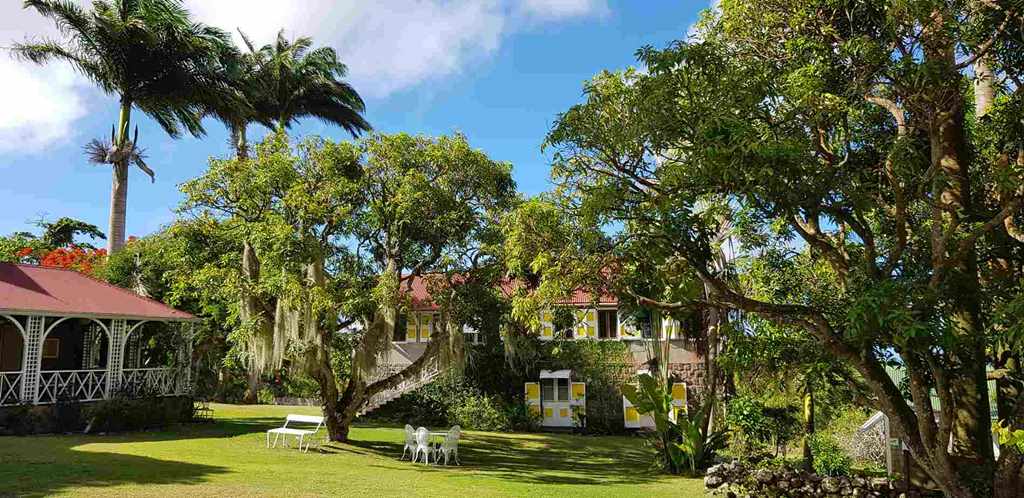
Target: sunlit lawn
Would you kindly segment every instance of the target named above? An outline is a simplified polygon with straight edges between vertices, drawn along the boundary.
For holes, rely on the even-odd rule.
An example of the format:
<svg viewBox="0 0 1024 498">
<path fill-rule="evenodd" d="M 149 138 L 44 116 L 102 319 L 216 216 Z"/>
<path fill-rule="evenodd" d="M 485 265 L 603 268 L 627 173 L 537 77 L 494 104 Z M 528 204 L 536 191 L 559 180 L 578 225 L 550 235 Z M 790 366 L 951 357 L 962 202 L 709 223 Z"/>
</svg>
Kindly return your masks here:
<svg viewBox="0 0 1024 498">
<path fill-rule="evenodd" d="M 363 426 L 352 430 L 353 444 L 332 444 L 306 455 L 293 449 L 265 449 L 264 430 L 279 424 L 286 413 L 318 413 L 318 408 L 213 405 L 216 421 L 212 424 L 180 426 L 168 432 L 111 435 L 0 437 L 0 496 L 74 495 L 79 496 L 327 496 L 350 495 L 379 497 L 388 496 L 589 496 L 703 496 L 701 480 L 666 476 L 648 472 L 650 457 L 638 438 L 625 437 L 588 437 L 558 434 L 517 434 L 466 432 L 460 447 L 463 467 L 438 467 L 399 461 L 403 437 L 400 428 Z"/>
</svg>

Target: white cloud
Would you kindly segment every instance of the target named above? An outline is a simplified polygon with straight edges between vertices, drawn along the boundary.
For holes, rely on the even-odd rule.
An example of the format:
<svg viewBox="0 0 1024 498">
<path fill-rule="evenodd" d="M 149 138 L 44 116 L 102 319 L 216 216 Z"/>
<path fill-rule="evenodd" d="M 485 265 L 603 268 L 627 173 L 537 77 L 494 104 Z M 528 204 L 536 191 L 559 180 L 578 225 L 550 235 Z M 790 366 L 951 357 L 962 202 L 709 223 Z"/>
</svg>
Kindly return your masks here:
<svg viewBox="0 0 1024 498">
<path fill-rule="evenodd" d="M 0 120 L 0 153 L 11 151 L 26 153 L 36 152 L 54 143 L 60 143 L 71 137 L 75 121 L 85 115 L 87 111 L 83 94 L 87 89 L 87 83 L 66 64 L 53 64 L 41 67 L 0 56 L 0 74 L 4 74 L 0 92 L 0 106 L 3 110 Z"/>
<path fill-rule="evenodd" d="M 351 0 L 185 0 L 197 20 L 235 32 L 242 29 L 259 45 L 270 41 L 282 27 L 288 36 L 312 36 L 318 45 L 331 45 L 350 69 L 350 80 L 365 98 L 382 98 L 456 75 L 496 52 L 507 35 L 529 24 L 560 22 L 575 18 L 605 15 L 608 11 L 606 0 L 393 0 L 374 2 Z M 14 61 L 0 52 L 0 154 L 11 149 L 39 149 L 70 137 L 75 121 L 87 113 L 91 99 L 85 96 L 89 83 L 68 68 L 57 65 L 42 67 Z M 55 35 L 53 24 L 31 10 L 22 10 L 20 1 L 0 0 L 0 47 L 30 37 Z M 74 0 L 85 5 L 88 0 Z"/>
<path fill-rule="evenodd" d="M 15 152 L 26 154 L 35 153 L 53 144 L 64 142 L 73 135 L 74 122 L 87 113 L 86 94 L 89 90 L 88 82 L 65 64 L 52 64 L 41 66 L 12 59 L 6 51 L 0 48 L 0 110 L 0 153 Z M 0 47 L 8 47 L 12 42 L 22 41 L 28 37 L 37 38 L 55 35 L 55 29 L 49 22 L 33 12 L 24 11 L 21 7 L 21 2 L 3 2 L 0 6 Z"/>
<path fill-rule="evenodd" d="M 609 10 L 606 0 L 523 0 L 519 7 L 524 14 L 536 19 L 558 20 L 566 18 L 583 17 L 608 14 Z"/>
</svg>

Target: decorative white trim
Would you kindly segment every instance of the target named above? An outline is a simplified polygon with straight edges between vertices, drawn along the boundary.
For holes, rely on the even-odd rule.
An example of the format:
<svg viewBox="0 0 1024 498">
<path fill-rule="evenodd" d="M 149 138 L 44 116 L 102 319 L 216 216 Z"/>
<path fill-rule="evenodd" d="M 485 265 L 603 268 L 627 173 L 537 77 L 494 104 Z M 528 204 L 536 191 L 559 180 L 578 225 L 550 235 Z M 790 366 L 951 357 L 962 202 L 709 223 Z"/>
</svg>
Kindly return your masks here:
<svg viewBox="0 0 1024 498">
<path fill-rule="evenodd" d="M 90 401 L 103 399 L 105 396 L 108 374 L 107 370 L 76 370 L 40 371 L 39 382 L 35 404 L 45 404 L 54 403 L 64 396 L 75 401 Z"/>
<path fill-rule="evenodd" d="M 13 371 L 11 372 L 0 372 L 0 406 L 17 404 L 20 402 L 21 390 L 21 384 L 24 374 L 22 371 Z"/>
<path fill-rule="evenodd" d="M 14 324 L 21 335 L 23 342 L 26 338 L 27 334 L 25 329 L 20 322 L 10 315 L 4 314 L 0 314 L 0 318 L 6 318 Z"/>
<path fill-rule="evenodd" d="M 110 329 L 108 331 L 108 358 L 106 370 L 108 374 L 106 377 L 107 385 L 107 395 L 108 397 L 119 390 L 122 375 L 124 346 L 127 328 L 127 321 L 122 319 L 116 319 L 111 321 Z"/>
<path fill-rule="evenodd" d="M 45 317 L 36 315 L 27 317 L 26 332 L 23 348 L 23 355 L 21 387 L 21 401 L 28 403 L 34 403 L 37 397 L 40 370 L 41 366 L 41 348 L 44 335 Z"/>
</svg>

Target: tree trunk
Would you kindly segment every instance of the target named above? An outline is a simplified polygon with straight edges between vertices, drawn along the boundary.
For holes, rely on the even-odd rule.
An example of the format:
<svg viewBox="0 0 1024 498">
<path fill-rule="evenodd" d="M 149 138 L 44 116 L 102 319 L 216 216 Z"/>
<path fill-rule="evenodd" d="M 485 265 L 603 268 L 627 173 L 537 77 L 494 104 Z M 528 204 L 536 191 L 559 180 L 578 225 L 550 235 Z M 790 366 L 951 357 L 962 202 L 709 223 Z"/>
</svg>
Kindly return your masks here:
<svg viewBox="0 0 1024 498">
<path fill-rule="evenodd" d="M 108 253 L 112 254 L 123 247 L 125 240 L 126 209 L 129 155 L 125 154 L 118 154 L 120 158 L 112 166 L 112 184 L 109 219 L 108 236 Z M 112 147 L 121 150 L 128 141 L 128 130 L 130 125 L 131 101 L 126 98 L 122 98 L 118 126 L 118 135 Z"/>
<path fill-rule="evenodd" d="M 249 148 L 247 140 L 247 126 L 244 124 L 236 124 L 231 126 L 231 131 L 232 142 L 235 149 L 236 158 L 244 160 L 249 158 Z"/>
<path fill-rule="evenodd" d="M 807 381 L 803 398 L 803 408 L 804 436 L 802 444 L 803 458 L 802 464 L 805 471 L 809 472 L 813 470 L 813 456 L 810 445 L 810 438 L 813 437 L 815 431 L 814 412 L 814 397 L 813 388 L 811 382 Z"/>
<path fill-rule="evenodd" d="M 926 62 L 947 70 L 948 77 L 934 81 L 923 100 L 934 106 L 931 110 L 932 121 L 929 126 L 929 143 L 932 167 L 941 173 L 932 184 L 933 202 L 939 202 L 933 209 L 932 249 L 933 271 L 942 278 L 933 281 L 933 287 L 951 306 L 950 323 L 961 344 L 949 353 L 952 361 L 959 365 L 959 371 L 952 375 L 949 383 L 955 405 L 952 424 L 952 454 L 966 461 L 956 466 L 961 482 L 992 483 L 994 468 L 986 374 L 986 347 L 979 292 L 979 280 L 976 244 L 972 244 L 963 251 L 945 235 L 948 227 L 955 229 L 976 219 L 978 215 L 972 193 L 969 165 L 966 159 L 964 101 L 959 85 L 960 75 L 956 68 L 955 45 L 943 23 L 948 21 L 944 11 L 936 9 L 921 41 Z M 969 485 L 977 492 L 989 486 Z"/>
</svg>

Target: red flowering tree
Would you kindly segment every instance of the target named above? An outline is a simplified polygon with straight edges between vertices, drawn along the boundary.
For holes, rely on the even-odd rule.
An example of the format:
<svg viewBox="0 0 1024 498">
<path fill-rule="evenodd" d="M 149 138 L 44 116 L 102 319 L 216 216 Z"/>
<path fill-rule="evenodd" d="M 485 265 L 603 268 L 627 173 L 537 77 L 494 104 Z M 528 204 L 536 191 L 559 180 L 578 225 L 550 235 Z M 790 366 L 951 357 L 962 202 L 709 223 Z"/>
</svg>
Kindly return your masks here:
<svg viewBox="0 0 1024 498">
<path fill-rule="evenodd" d="M 73 245 L 67 248 L 57 248 L 43 254 L 40 260 L 40 264 L 45 267 L 51 267 L 69 269 L 73 270 L 89 275 L 93 275 L 98 266 L 105 262 L 107 254 L 106 249 L 84 248 Z"/>
</svg>

